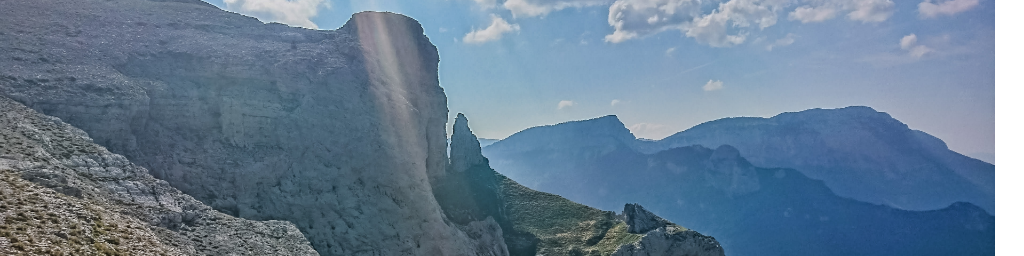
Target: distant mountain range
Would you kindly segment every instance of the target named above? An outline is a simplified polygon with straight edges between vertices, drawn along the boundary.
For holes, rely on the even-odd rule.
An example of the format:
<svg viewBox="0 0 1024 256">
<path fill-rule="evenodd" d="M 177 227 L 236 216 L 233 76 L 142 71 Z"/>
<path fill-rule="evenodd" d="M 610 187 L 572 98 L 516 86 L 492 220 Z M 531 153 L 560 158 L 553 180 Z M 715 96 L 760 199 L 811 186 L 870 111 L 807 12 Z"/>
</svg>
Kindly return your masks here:
<svg viewBox="0 0 1024 256">
<path fill-rule="evenodd" d="M 534 173 L 524 176 L 517 175 L 523 168 L 515 161 L 505 161 L 508 155 L 542 148 L 553 154 L 541 156 L 547 159 L 564 159 L 596 154 L 602 155 L 613 146 L 621 146 L 640 152 L 651 154 L 668 149 L 698 144 L 713 149 L 725 144 L 737 148 L 743 156 L 756 166 L 793 168 L 813 179 L 822 180 L 836 195 L 907 210 L 929 210 L 942 208 L 956 202 L 971 202 L 994 215 L 994 165 L 949 150 L 943 141 L 924 132 L 912 129 L 883 112 L 878 112 L 868 107 L 848 107 L 839 109 L 815 109 L 792 113 L 784 113 L 771 118 L 742 117 L 721 119 L 704 123 L 661 140 L 636 139 L 614 115 L 580 122 L 569 122 L 553 126 L 544 126 L 527 129 L 484 149 L 484 154 L 495 161 L 495 168 L 527 186 L 548 182 L 547 173 Z M 567 163 L 554 160 L 553 165 L 566 167 Z M 577 156 L 568 156 L 563 154 L 585 154 Z"/>
<path fill-rule="evenodd" d="M 957 163 L 984 163 L 949 151 L 941 141 L 919 131 L 910 130 L 894 119 L 864 106 L 833 110 L 815 110 L 783 114 L 770 119 L 733 118 L 710 122 L 659 141 L 638 141 L 615 116 L 530 128 L 484 148 L 483 152 L 494 169 L 530 188 L 561 195 L 571 200 L 604 209 L 612 209 L 625 203 L 638 202 L 657 214 L 717 238 L 730 255 L 990 255 L 994 253 L 994 217 L 968 200 L 941 193 L 936 194 L 945 205 L 925 211 L 902 210 L 890 206 L 858 201 L 833 192 L 833 182 L 852 187 L 861 184 L 867 192 L 880 183 L 898 187 L 868 195 L 892 196 L 898 192 L 916 189 L 934 190 L 983 191 L 983 187 L 960 174 L 978 170 L 956 171 Z M 744 148 L 759 146 L 765 151 L 780 151 L 787 146 L 791 153 L 776 152 L 772 163 L 821 163 L 833 170 L 868 172 L 854 175 L 819 175 L 826 177 L 851 177 L 844 180 L 821 181 L 807 177 L 801 169 L 781 164 L 763 165 L 771 156 L 747 160 Z M 966 197 L 984 204 L 995 197 Z M 869 166 L 884 166 L 892 169 L 864 171 Z M 713 143 L 714 139 L 749 143 Z M 817 148 L 815 154 L 805 153 L 805 148 Z M 701 142 L 684 145 L 688 140 Z M 931 188 L 917 188 L 932 183 Z"/>
</svg>

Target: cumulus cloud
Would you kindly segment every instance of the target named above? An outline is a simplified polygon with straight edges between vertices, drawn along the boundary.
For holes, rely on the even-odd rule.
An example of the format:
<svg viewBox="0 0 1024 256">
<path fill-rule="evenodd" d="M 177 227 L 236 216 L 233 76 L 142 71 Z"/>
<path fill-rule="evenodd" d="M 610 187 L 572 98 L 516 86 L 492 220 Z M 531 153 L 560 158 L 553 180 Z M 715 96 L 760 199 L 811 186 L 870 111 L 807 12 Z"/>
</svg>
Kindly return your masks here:
<svg viewBox="0 0 1024 256">
<path fill-rule="evenodd" d="M 979 0 L 942 0 L 938 1 L 932 0 L 925 0 L 918 4 L 918 10 L 922 18 L 933 18 L 942 15 L 952 15 L 966 11 L 978 5 Z"/>
<path fill-rule="evenodd" d="M 557 109 L 561 110 L 562 109 L 569 107 L 575 106 L 577 104 L 573 101 L 567 100 L 563 100 L 559 102 L 558 105 Z"/>
<path fill-rule="evenodd" d="M 790 33 L 785 36 L 785 37 L 778 39 L 773 43 L 766 46 L 767 51 L 771 51 L 776 47 L 787 46 L 795 42 L 794 34 Z"/>
<path fill-rule="evenodd" d="M 687 37 L 692 38 L 699 43 L 715 47 L 729 47 L 745 43 L 749 35 L 777 24 L 779 13 L 788 14 L 788 19 L 807 23 L 822 22 L 844 15 L 849 20 L 867 23 L 876 23 L 888 20 L 895 13 L 895 3 L 891 0 L 695 0 L 616 0 L 609 5 L 608 22 L 613 29 L 612 33 L 605 35 L 604 42 L 619 43 L 668 31 L 679 31 Z M 518 15 L 535 16 L 571 6 L 581 6 L 598 5 L 604 2 L 597 0 L 508 0 L 504 5 Z M 973 1 L 979 0 L 925 0 L 928 5 L 935 1 L 945 1 L 935 6 L 948 6 L 939 9 L 948 10 L 958 9 L 950 2 Z"/>
<path fill-rule="evenodd" d="M 483 43 L 500 39 L 505 33 L 519 31 L 520 29 L 519 24 L 511 24 L 497 15 L 491 14 L 492 23 L 488 27 L 480 30 L 474 30 L 466 34 L 463 38 L 463 42 L 467 43 L 476 44 Z"/>
<path fill-rule="evenodd" d="M 894 14 L 894 3 L 890 0 L 851 0 L 846 3 L 848 7 L 846 8 L 853 10 L 846 16 L 850 19 L 865 22 L 881 22 L 886 20 Z"/>
<path fill-rule="evenodd" d="M 317 30 L 318 26 L 310 19 L 316 16 L 321 8 L 330 8 L 330 3 L 325 0 L 224 0 L 227 10 L 255 17 L 265 22 L 277 22 L 293 26 L 303 27 Z"/>
<path fill-rule="evenodd" d="M 610 2 L 610 0 L 508 0 L 502 5 L 507 9 L 511 11 L 514 17 L 526 17 L 543 16 L 551 12 L 574 7 L 578 8 L 583 7 L 604 5 Z M 474 0 L 479 2 L 484 0 Z"/>
<path fill-rule="evenodd" d="M 837 12 L 835 8 L 827 6 L 811 7 L 813 6 L 801 6 L 792 11 L 789 15 L 789 20 L 797 20 L 803 23 L 810 23 L 826 21 L 835 17 Z"/>
<path fill-rule="evenodd" d="M 713 80 L 709 80 L 703 87 L 704 92 L 705 91 L 712 91 L 724 89 L 723 82 L 719 80 L 717 81 Z"/>
<path fill-rule="evenodd" d="M 916 34 L 909 34 L 911 35 L 907 35 L 902 38 L 901 37 L 900 43 L 901 49 L 907 50 L 914 46 L 917 42 L 917 38 Z"/>
<path fill-rule="evenodd" d="M 778 0 L 730 0 L 721 4 L 708 14 L 701 13 L 701 1 L 695 0 L 618 0 L 611 5 L 609 13 L 609 23 L 616 31 L 606 36 L 604 41 L 616 43 L 669 30 L 679 30 L 687 36 L 693 38 L 700 43 L 716 47 L 727 47 L 741 44 L 746 40 L 747 28 L 755 27 L 761 29 L 775 25 L 777 21 L 776 10 L 785 5 L 786 1 Z M 737 33 L 729 33 L 729 28 L 740 29 Z"/>
<path fill-rule="evenodd" d="M 847 12 L 846 17 L 851 20 L 865 22 L 881 22 L 886 20 L 892 16 L 895 10 L 895 4 L 890 0 L 836 0 L 832 1 L 810 0 L 806 0 L 807 4 L 795 8 L 789 15 L 789 20 L 797 20 L 803 23 L 808 23 L 821 22 L 835 18 L 839 12 Z"/>
<path fill-rule="evenodd" d="M 908 51 L 909 55 L 915 58 L 919 58 L 925 55 L 934 51 L 934 50 L 926 46 L 917 44 L 918 40 L 916 34 L 910 34 L 901 38 L 900 43 L 901 49 Z"/>
<path fill-rule="evenodd" d="M 621 101 L 617 99 L 613 99 L 610 104 L 611 106 L 615 106 L 621 103 Z"/>
<path fill-rule="evenodd" d="M 934 50 L 926 46 L 922 45 L 919 45 L 914 47 L 909 50 L 909 55 L 916 58 L 919 58 L 926 54 L 933 52 Z"/>
<path fill-rule="evenodd" d="M 700 16 L 700 2 L 692 0 L 616 0 L 609 8 L 608 22 L 614 29 L 614 33 L 604 36 L 607 42 L 617 43 L 642 36 L 654 34 L 669 30 L 682 30 L 685 34 L 685 29 L 693 19 Z"/>
</svg>

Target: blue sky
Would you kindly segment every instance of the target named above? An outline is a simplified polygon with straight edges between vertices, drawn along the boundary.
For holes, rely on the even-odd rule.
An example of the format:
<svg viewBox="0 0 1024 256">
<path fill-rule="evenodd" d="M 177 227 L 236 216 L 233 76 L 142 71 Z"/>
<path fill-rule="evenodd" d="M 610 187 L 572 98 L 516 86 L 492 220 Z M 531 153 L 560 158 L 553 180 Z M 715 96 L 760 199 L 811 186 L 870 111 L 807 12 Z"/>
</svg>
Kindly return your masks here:
<svg viewBox="0 0 1024 256">
<path fill-rule="evenodd" d="M 440 53 L 440 83 L 447 93 L 451 118 L 461 111 L 471 119 L 474 131 L 479 137 L 500 139 L 529 127 L 615 114 L 639 137 L 658 139 L 706 121 L 735 116 L 772 116 L 783 112 L 862 105 L 886 112 L 914 128 L 942 138 L 955 151 L 993 162 L 995 137 L 995 15 L 993 0 L 491 0 L 350 1 L 332 0 L 206 0 L 222 8 L 273 22 L 318 29 L 335 29 L 343 25 L 353 13 L 366 10 L 399 12 L 419 20 Z"/>
</svg>

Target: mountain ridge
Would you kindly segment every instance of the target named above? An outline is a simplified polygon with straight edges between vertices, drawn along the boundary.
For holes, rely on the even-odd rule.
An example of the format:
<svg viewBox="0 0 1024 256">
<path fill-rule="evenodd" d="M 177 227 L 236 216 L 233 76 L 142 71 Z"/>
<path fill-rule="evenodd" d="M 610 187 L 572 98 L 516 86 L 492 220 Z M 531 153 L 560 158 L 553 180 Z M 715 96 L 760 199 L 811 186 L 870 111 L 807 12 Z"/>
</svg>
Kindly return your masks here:
<svg viewBox="0 0 1024 256">
<path fill-rule="evenodd" d="M 525 142 L 524 149 L 552 144 L 582 144 L 592 147 L 619 145 L 649 154 L 675 147 L 694 145 L 702 145 L 712 148 L 727 144 L 739 149 L 746 159 L 758 166 L 792 168 L 804 172 L 812 178 L 823 180 L 840 195 L 860 200 L 914 210 L 938 209 L 956 201 L 969 201 L 994 213 L 994 165 L 949 150 L 943 141 L 922 131 L 912 129 L 887 114 L 865 106 L 852 106 L 838 109 L 811 109 L 803 111 L 782 113 L 770 118 L 752 117 L 729 117 L 706 122 L 659 140 L 640 140 L 624 129 L 625 125 L 613 115 L 578 121 L 565 122 L 557 125 L 570 124 L 597 126 L 602 131 L 617 133 L 590 133 L 579 127 L 560 129 L 559 139 L 539 139 L 548 143 Z M 496 148 L 509 147 L 507 143 L 519 143 L 519 137 L 545 137 L 531 134 L 554 130 L 553 125 L 528 128 L 491 145 Z M 521 182 L 531 183 L 528 178 L 507 173 Z M 936 182 L 949 191 L 934 189 Z M 595 138 L 606 141 L 581 142 Z M 604 151 L 590 152 L 599 154 L 611 150 L 605 147 Z M 505 169 L 513 173 L 520 167 Z M 903 181 L 915 182 L 906 185 Z"/>
<path fill-rule="evenodd" d="M 595 138 L 590 141 L 616 141 L 603 147 L 591 144 L 550 146 L 546 143 L 529 147 L 531 141 L 549 141 L 546 137 L 511 136 L 504 142 L 498 142 L 482 149 L 494 169 L 536 190 L 558 194 L 577 202 L 603 209 L 611 209 L 624 202 L 639 202 L 652 211 L 681 222 L 716 238 L 734 255 L 925 255 L 991 254 L 994 249 L 994 217 L 974 204 L 952 201 L 940 207 L 923 211 L 902 210 L 881 204 L 859 201 L 835 194 L 826 182 L 803 175 L 799 169 L 781 168 L 762 168 L 747 160 L 739 148 L 726 144 L 713 149 L 698 145 L 678 147 L 647 154 L 629 146 L 629 142 L 618 142 L 615 138 L 626 137 L 621 134 L 611 138 Z M 560 135 L 559 130 L 533 135 Z"/>
</svg>

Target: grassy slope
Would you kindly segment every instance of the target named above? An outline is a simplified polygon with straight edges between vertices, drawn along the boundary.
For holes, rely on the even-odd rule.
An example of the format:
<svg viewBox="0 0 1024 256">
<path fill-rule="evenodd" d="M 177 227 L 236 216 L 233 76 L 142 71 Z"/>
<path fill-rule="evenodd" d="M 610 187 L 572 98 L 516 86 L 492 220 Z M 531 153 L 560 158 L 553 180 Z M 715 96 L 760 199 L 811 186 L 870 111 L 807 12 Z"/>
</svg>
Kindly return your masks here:
<svg viewBox="0 0 1024 256">
<path fill-rule="evenodd" d="M 504 199 L 506 212 L 517 230 L 527 232 L 536 236 L 540 241 L 537 247 L 537 254 L 548 255 L 610 255 L 623 244 L 633 243 L 639 241 L 642 235 L 626 233 L 626 223 L 617 218 L 614 212 L 604 211 L 574 202 L 557 195 L 536 191 L 523 186 L 500 174 L 495 173 L 499 180 L 501 195 Z"/>
<path fill-rule="evenodd" d="M 24 180 L 10 170 L 0 170 L 0 254 L 5 255 L 182 255 L 182 253 L 163 244 L 146 223 L 108 210 L 102 207 L 78 198 L 68 196 Z"/>
</svg>

